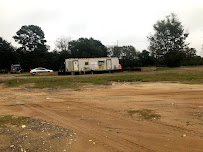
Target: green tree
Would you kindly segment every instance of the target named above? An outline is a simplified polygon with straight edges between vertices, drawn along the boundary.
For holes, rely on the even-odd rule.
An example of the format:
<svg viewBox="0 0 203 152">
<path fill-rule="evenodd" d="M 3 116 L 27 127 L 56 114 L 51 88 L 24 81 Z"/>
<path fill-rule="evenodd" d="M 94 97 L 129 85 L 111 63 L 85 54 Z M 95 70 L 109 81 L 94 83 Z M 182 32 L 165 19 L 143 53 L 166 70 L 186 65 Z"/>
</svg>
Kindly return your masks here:
<svg viewBox="0 0 203 152">
<path fill-rule="evenodd" d="M 144 50 L 138 55 L 139 59 L 139 60 L 141 64 L 141 66 L 146 66 L 153 65 L 154 64 L 154 60 L 152 56 L 150 56 L 150 52 L 149 52 L 145 50 Z"/>
<path fill-rule="evenodd" d="M 186 59 L 190 59 L 189 60 L 194 57 L 196 56 L 196 50 L 197 49 L 193 48 L 186 47 L 185 50 Z"/>
<path fill-rule="evenodd" d="M 27 26 L 25 25 L 21 27 L 20 30 L 17 31 L 15 36 L 12 37 L 16 40 L 15 41 L 22 45 L 22 49 L 26 50 L 27 51 L 34 51 L 36 50 L 47 51 L 47 48 L 45 44 L 46 42 L 44 33 L 40 27 L 35 25 L 29 25 Z"/>
<path fill-rule="evenodd" d="M 114 46 L 109 48 L 109 56 L 116 57 L 118 57 L 123 68 L 132 68 L 137 66 L 141 66 L 140 65 L 138 58 L 139 53 L 134 47 L 129 45 L 130 46 L 121 46 L 123 47 Z"/>
<path fill-rule="evenodd" d="M 20 59 L 21 65 L 25 70 L 26 71 L 28 71 L 33 68 L 40 67 L 47 67 L 51 61 L 48 60 L 49 53 L 48 52 L 48 46 L 45 44 L 46 42 L 44 33 L 40 27 L 35 25 L 24 25 L 17 31 L 15 36 L 13 36 L 14 40 L 23 46 L 19 48 L 17 50 L 18 55 Z"/>
<path fill-rule="evenodd" d="M 183 59 L 181 64 L 184 65 L 198 65 L 202 64 L 201 58 L 199 55 L 199 58 L 196 54 L 196 49 L 194 48 L 190 48 L 189 47 L 185 48 L 185 50 L 184 59 Z"/>
<path fill-rule="evenodd" d="M 79 38 L 79 39 L 75 41 L 75 40 L 69 42 L 69 49 L 71 52 L 72 57 L 78 58 L 89 57 L 89 58 L 96 57 L 106 57 L 107 55 L 107 49 L 99 40 L 95 40 L 92 38 L 89 39 L 85 38 Z"/>
<path fill-rule="evenodd" d="M 148 38 L 150 42 L 150 44 L 149 48 L 152 54 L 161 64 L 165 64 L 168 66 L 179 66 L 184 55 L 184 50 L 188 45 L 185 41 L 189 34 L 184 32 L 183 25 L 182 27 L 181 23 L 174 14 L 170 14 L 172 15 L 166 17 L 166 19 L 159 21 L 153 26 L 155 31 L 154 35 L 149 36 Z"/>
<path fill-rule="evenodd" d="M 46 64 L 46 68 L 51 69 L 55 71 L 58 71 L 60 67 L 59 54 L 58 52 L 54 50 L 54 51 L 47 53 L 46 52 L 46 57 L 45 57 L 47 61 Z M 65 61 L 64 59 L 63 63 L 64 65 L 64 61 Z"/>
<path fill-rule="evenodd" d="M 9 70 L 11 65 L 12 64 L 18 63 L 17 62 L 17 58 L 16 53 L 12 45 L 1 37 L 0 38 L 0 69 L 5 69 Z"/>
</svg>

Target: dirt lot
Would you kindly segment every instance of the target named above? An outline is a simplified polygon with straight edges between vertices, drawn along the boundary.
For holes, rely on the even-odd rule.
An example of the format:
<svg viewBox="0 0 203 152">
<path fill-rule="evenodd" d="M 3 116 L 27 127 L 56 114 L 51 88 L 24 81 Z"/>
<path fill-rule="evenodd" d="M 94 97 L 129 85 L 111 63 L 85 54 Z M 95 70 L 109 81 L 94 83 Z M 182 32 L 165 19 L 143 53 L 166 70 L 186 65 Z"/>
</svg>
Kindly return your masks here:
<svg viewBox="0 0 203 152">
<path fill-rule="evenodd" d="M 35 89 L 24 86 L 17 88 L 4 88 L 2 84 L 0 87 L 0 115 L 26 116 L 38 120 L 42 120 L 68 130 L 69 134 L 77 133 L 72 142 L 65 150 L 65 147 L 69 144 L 68 139 L 60 140 L 60 147 L 48 151 L 61 151 L 82 152 L 86 151 L 91 152 L 115 152 L 119 151 L 128 152 L 151 151 L 166 151 L 200 152 L 203 148 L 203 85 L 195 85 L 172 83 L 113 83 L 109 86 L 88 86 L 81 91 L 77 91 L 68 89 Z M 136 114 L 130 114 L 129 111 L 137 110 L 148 109 L 153 110 L 162 117 L 157 119 L 146 120 Z M 54 140 L 49 144 L 53 144 L 58 142 Z M 4 139 L 0 138 L 0 143 L 3 143 Z M 45 151 L 43 148 L 39 151 Z"/>
</svg>

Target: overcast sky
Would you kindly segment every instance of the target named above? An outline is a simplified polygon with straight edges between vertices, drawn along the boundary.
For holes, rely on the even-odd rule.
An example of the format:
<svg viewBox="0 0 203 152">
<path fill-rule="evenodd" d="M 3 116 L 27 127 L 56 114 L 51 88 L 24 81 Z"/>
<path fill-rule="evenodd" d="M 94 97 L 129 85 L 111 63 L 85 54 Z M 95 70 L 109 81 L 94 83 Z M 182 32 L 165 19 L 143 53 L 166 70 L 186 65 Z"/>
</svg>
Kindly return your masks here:
<svg viewBox="0 0 203 152">
<path fill-rule="evenodd" d="M 133 45 L 137 50 L 141 51 L 148 48 L 149 44 L 147 37 L 150 33 L 153 34 L 153 25 L 159 20 L 165 19 L 166 16 L 172 13 L 176 14 L 184 27 L 185 30 L 190 33 L 187 42 L 189 42 L 191 47 L 196 48 L 198 55 L 203 54 L 202 48 L 203 40 L 203 0 L 0 0 L 0 36 L 10 42 L 15 46 L 17 45 L 12 38 L 23 25 L 36 25 L 41 27 L 45 34 L 45 39 L 47 40 L 47 44 L 51 46 L 51 50 L 55 47 L 54 43 L 56 39 L 62 36 L 71 37 L 72 41 L 82 37 L 93 38 L 100 41 L 105 45 L 116 45 L 118 40 L 118 46 L 127 45 Z"/>
</svg>

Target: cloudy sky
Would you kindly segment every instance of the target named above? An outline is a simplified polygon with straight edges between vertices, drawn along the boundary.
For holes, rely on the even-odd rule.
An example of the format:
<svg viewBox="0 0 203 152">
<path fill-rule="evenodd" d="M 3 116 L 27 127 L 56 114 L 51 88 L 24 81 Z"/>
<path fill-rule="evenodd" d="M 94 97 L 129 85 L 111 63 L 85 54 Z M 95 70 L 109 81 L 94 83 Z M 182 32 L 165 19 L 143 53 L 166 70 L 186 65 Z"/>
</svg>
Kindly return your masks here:
<svg viewBox="0 0 203 152">
<path fill-rule="evenodd" d="M 56 39 L 62 36 L 71 37 L 72 41 L 81 37 L 92 37 L 95 39 L 99 40 L 105 45 L 116 45 L 118 41 L 118 46 L 127 45 L 133 45 L 137 50 L 141 51 L 148 48 L 149 44 L 147 37 L 150 33 L 153 34 L 153 25 L 156 21 L 164 19 L 168 15 L 172 13 L 176 14 L 187 32 L 191 33 L 186 41 L 190 43 L 190 47 L 196 48 L 198 55 L 203 55 L 203 51 L 201 50 L 203 42 L 203 0 L 0 0 L 0 36 L 10 42 L 15 46 L 17 45 L 12 38 L 23 25 L 36 25 L 41 27 L 45 34 L 45 39 L 47 40 L 47 44 L 51 46 L 51 50 L 55 47 L 54 43 Z"/>
</svg>

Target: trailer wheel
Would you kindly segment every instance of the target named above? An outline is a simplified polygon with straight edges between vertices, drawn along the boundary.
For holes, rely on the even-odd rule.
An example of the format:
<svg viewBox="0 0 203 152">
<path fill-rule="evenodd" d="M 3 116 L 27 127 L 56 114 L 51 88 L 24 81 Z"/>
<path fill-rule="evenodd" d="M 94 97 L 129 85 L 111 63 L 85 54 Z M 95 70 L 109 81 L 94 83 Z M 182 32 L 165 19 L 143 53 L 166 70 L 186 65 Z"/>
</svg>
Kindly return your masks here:
<svg viewBox="0 0 203 152">
<path fill-rule="evenodd" d="M 71 72 L 71 75 L 75 75 L 75 72 Z"/>
<path fill-rule="evenodd" d="M 94 71 L 91 71 L 91 74 L 94 74 Z"/>
</svg>

